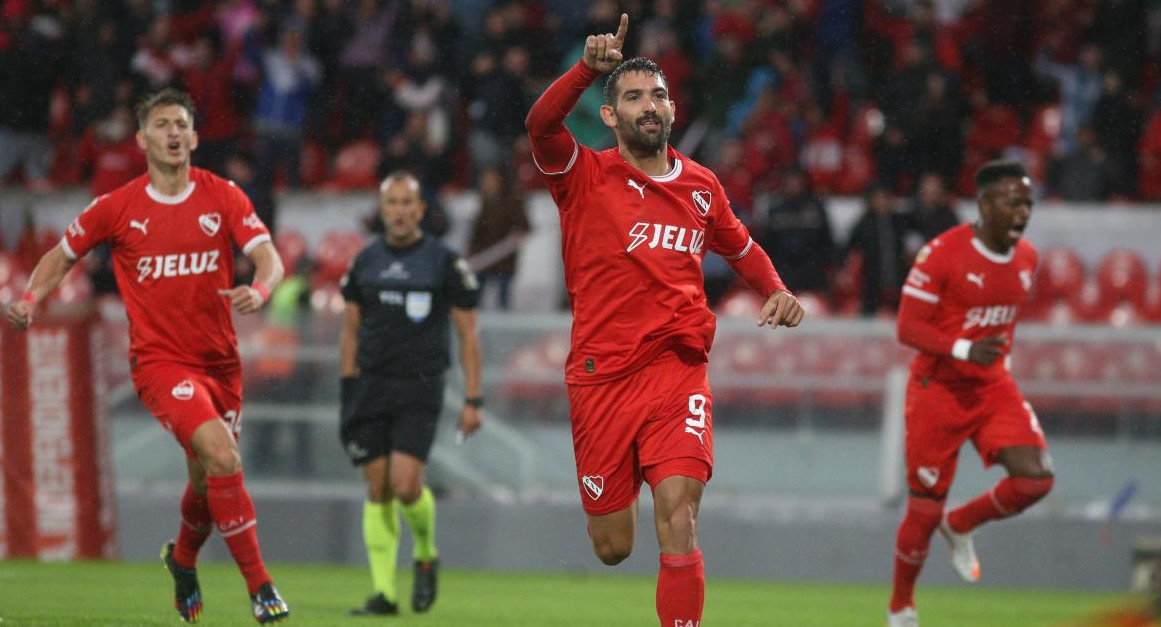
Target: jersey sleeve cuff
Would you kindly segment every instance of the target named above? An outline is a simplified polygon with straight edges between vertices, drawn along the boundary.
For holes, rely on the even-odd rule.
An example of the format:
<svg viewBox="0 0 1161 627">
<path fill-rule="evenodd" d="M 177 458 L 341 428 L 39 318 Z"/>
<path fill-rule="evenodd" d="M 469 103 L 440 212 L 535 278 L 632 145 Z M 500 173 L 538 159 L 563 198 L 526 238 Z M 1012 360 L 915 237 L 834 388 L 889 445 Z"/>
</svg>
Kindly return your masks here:
<svg viewBox="0 0 1161 627">
<path fill-rule="evenodd" d="M 256 236 L 249 241 L 242 249 L 243 253 L 248 255 L 257 246 L 265 242 L 271 242 L 272 240 L 271 236 L 267 233 L 263 233 Z"/>
<path fill-rule="evenodd" d="M 910 285 L 904 285 L 902 289 L 903 294 L 931 304 L 935 304 L 939 302 L 940 298 L 936 295 L 931 293 L 914 287 Z"/>
<path fill-rule="evenodd" d="M 67 237 L 61 239 L 60 244 L 62 250 L 65 254 L 68 259 L 72 261 L 77 261 L 78 257 L 71 247 L 68 242 Z"/>
<path fill-rule="evenodd" d="M 952 357 L 959 360 L 966 361 L 968 360 L 972 341 L 965 338 L 962 338 L 955 340 L 951 350 Z"/>
</svg>

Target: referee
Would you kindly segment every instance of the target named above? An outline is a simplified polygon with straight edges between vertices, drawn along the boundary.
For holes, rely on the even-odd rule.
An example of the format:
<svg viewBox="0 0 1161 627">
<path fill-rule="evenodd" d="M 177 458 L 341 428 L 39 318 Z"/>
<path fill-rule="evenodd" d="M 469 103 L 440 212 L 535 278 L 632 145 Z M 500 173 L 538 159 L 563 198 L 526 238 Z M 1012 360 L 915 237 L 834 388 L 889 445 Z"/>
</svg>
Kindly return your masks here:
<svg viewBox="0 0 1161 627">
<path fill-rule="evenodd" d="M 387 176 L 379 187 L 379 211 L 385 226 L 384 237 L 369 244 L 355 259 L 341 283 L 346 315 L 340 339 L 341 395 L 341 441 L 353 465 L 362 467 L 368 489 L 363 518 L 363 532 L 375 593 L 353 615 L 398 615 L 395 577 L 400 528 L 397 510 L 401 511 L 413 536 L 415 574 L 411 601 L 414 612 L 426 612 L 435 601 L 438 554 L 435 544 L 435 501 L 429 488 L 424 485 L 424 471 L 442 409 L 446 370 L 450 364 L 449 318 L 457 332 L 467 393 L 459 423 L 460 434 L 469 435 L 481 425 L 481 354 L 475 309 L 479 299 L 478 281 L 465 261 L 419 227 L 426 208 L 417 178 L 398 171 Z"/>
</svg>

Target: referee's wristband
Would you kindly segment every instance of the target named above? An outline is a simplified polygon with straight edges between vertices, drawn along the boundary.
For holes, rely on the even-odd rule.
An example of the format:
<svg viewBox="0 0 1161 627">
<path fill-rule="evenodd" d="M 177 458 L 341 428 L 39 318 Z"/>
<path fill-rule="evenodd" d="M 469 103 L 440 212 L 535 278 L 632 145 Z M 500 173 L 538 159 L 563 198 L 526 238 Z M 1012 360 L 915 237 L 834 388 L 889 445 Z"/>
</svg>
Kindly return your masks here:
<svg viewBox="0 0 1161 627">
<path fill-rule="evenodd" d="M 953 358 L 960 360 L 966 361 L 969 359 L 970 349 L 972 345 L 972 341 L 965 338 L 960 338 L 955 341 L 952 347 L 951 354 Z"/>
<path fill-rule="evenodd" d="M 481 396 L 473 396 L 469 397 L 465 397 L 464 404 L 478 409 L 482 407 L 484 403 L 484 398 Z"/>
</svg>

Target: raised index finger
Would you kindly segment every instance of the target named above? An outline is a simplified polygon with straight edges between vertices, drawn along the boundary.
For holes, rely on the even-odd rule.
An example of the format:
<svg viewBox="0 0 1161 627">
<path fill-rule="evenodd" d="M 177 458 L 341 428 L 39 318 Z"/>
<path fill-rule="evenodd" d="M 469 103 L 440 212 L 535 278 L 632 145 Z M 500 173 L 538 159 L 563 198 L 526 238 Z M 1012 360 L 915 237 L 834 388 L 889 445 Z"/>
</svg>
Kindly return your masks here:
<svg viewBox="0 0 1161 627">
<path fill-rule="evenodd" d="M 622 13 L 620 23 L 615 38 L 618 44 L 622 44 L 626 38 L 629 19 L 627 14 Z"/>
</svg>

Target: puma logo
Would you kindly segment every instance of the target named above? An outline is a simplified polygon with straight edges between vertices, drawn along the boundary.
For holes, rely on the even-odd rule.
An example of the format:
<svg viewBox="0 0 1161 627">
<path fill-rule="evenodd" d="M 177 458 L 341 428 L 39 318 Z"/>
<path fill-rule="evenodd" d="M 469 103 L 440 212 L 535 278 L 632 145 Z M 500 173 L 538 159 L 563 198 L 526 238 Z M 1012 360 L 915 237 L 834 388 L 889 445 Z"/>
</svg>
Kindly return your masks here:
<svg viewBox="0 0 1161 627">
<path fill-rule="evenodd" d="M 688 426 L 685 429 L 685 433 L 693 434 L 697 437 L 700 443 L 704 446 L 704 442 L 703 438 L 705 431 L 704 429 L 700 431 Z"/>
<path fill-rule="evenodd" d="M 980 289 L 984 289 L 984 274 L 980 273 L 978 274 L 969 272 L 965 275 L 968 281 L 976 284 Z"/>
<path fill-rule="evenodd" d="M 150 219 L 146 219 L 142 222 L 135 220 L 130 220 L 128 227 L 138 229 L 144 234 L 142 235 L 147 235 L 147 225 Z"/>
<path fill-rule="evenodd" d="M 638 182 L 632 179 L 627 179 L 627 184 L 631 187 L 638 191 L 642 199 L 644 196 L 645 184 L 638 183 Z"/>
</svg>

